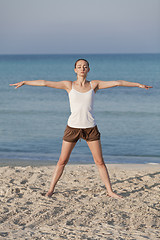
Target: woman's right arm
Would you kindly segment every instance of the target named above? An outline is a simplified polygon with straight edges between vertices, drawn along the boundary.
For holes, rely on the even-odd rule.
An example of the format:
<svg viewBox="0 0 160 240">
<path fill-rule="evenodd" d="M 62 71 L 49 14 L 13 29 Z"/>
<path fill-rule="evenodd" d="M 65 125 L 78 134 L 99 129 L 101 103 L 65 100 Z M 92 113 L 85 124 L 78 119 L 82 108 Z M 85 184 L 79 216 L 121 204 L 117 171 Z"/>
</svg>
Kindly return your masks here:
<svg viewBox="0 0 160 240">
<path fill-rule="evenodd" d="M 69 91 L 71 87 L 71 83 L 73 82 L 69 81 L 62 81 L 56 82 L 52 81 L 40 80 L 34 80 L 32 81 L 24 81 L 13 84 L 10 84 L 10 86 L 15 86 L 15 88 L 18 88 L 24 85 L 37 86 L 42 86 L 54 88 L 63 89 L 67 91 Z"/>
</svg>

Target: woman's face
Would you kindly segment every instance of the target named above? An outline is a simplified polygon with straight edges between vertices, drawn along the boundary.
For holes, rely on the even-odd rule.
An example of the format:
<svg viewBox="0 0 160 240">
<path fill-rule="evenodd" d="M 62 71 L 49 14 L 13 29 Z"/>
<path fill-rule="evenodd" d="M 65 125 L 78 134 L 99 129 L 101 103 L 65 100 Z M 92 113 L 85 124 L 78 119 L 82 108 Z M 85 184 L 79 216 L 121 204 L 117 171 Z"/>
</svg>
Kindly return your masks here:
<svg viewBox="0 0 160 240">
<path fill-rule="evenodd" d="M 88 66 L 87 62 L 83 60 L 79 60 L 76 65 L 76 68 L 74 70 L 76 74 L 77 72 L 77 75 L 82 77 L 86 77 L 88 72 L 89 72 L 90 68 Z"/>
</svg>

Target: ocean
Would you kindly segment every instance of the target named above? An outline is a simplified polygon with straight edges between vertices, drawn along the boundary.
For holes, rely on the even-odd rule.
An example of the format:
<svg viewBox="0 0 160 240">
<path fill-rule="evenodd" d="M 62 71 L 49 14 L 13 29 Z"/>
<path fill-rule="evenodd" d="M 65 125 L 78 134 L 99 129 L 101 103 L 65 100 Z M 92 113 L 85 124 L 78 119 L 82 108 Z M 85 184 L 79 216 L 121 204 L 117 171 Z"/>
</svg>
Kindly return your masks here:
<svg viewBox="0 0 160 240">
<path fill-rule="evenodd" d="M 73 55 L 0 55 L 0 94 L 1 98 L 0 105 L 0 162 L 9 161 L 25 161 L 37 163 L 36 161 L 56 163 L 60 154 L 63 134 L 65 129 L 70 112 L 68 96 L 64 90 L 42 87 L 24 86 L 16 90 L 8 84 L 26 80 L 31 80 L 44 79 L 49 81 L 76 80 L 76 76 L 74 72 L 74 63 L 79 58 L 85 58 L 89 61 L 91 70 L 88 75 L 88 81 L 96 79 L 107 81 L 122 79 L 128 81 L 141 83 L 153 86 L 153 88 L 148 90 L 137 88 L 121 87 L 111 88 L 100 90 L 96 93 L 95 98 L 94 113 L 97 125 L 101 133 L 102 148 L 104 159 L 106 163 L 160 163 L 160 86 L 159 82 L 160 78 L 160 54 L 75 54 Z M 79 163 L 86 164 L 94 163 L 91 153 L 86 142 L 83 140 L 77 143 L 71 155 L 70 163 L 79 164 Z"/>
</svg>

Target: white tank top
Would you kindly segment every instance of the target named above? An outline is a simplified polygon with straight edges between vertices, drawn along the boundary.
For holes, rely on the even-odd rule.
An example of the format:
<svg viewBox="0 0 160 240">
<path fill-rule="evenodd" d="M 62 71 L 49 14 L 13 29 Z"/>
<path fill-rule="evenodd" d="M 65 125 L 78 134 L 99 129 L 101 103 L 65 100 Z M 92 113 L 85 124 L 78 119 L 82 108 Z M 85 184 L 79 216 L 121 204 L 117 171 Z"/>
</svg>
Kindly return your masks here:
<svg viewBox="0 0 160 240">
<path fill-rule="evenodd" d="M 73 88 L 73 84 L 72 83 L 72 88 L 70 92 L 69 93 L 69 98 L 71 114 L 68 120 L 68 126 L 75 128 L 87 128 L 94 127 L 96 124 L 93 114 L 93 107 L 94 97 L 95 93 L 92 87 L 92 85 L 90 81 L 91 87 L 92 88 L 88 91 L 83 93 L 78 91 Z"/>
</svg>

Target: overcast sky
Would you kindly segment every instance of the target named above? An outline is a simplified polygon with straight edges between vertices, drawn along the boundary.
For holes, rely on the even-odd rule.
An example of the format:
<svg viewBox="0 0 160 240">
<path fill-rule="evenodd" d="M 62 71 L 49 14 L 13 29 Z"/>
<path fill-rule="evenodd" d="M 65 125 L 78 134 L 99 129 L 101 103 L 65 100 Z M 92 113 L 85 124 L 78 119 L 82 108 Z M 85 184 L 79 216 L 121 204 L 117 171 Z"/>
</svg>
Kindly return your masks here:
<svg viewBox="0 0 160 240">
<path fill-rule="evenodd" d="M 32 54 L 81 53 L 160 53 L 160 0 L 0 0 L 0 54 Z"/>
</svg>

